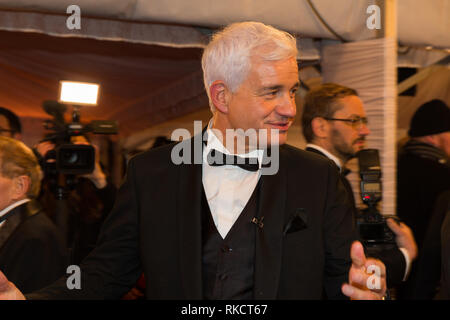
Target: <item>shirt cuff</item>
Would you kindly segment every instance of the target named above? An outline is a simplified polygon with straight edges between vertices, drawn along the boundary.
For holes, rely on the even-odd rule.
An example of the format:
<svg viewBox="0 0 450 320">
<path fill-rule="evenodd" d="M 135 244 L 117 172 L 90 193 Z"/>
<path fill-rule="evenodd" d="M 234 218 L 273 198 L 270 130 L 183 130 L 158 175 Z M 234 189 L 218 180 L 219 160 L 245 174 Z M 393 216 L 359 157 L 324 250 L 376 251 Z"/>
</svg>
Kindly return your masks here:
<svg viewBox="0 0 450 320">
<path fill-rule="evenodd" d="M 405 248 L 399 248 L 399 249 L 405 257 L 406 265 L 404 276 L 402 281 L 406 281 L 408 277 L 411 270 L 411 261 L 408 252 Z"/>
</svg>

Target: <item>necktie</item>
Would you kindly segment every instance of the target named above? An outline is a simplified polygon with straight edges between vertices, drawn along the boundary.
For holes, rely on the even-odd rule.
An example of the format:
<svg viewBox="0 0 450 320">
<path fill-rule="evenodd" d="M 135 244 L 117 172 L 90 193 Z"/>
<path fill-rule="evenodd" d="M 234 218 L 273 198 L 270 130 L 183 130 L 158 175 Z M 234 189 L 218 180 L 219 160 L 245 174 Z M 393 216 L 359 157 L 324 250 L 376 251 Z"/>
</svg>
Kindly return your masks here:
<svg viewBox="0 0 450 320">
<path fill-rule="evenodd" d="M 207 156 L 207 161 L 210 166 L 234 165 L 248 171 L 254 172 L 259 170 L 259 163 L 258 158 L 245 158 L 233 155 L 224 154 L 218 150 L 212 149 Z"/>
</svg>

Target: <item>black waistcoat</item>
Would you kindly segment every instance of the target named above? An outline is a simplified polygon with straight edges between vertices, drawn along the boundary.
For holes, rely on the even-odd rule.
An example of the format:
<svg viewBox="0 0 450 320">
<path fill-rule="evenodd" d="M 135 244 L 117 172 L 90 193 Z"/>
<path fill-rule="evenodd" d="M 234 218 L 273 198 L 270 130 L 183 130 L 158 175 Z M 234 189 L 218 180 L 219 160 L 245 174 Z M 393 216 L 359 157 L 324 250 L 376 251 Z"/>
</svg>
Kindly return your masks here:
<svg viewBox="0 0 450 320">
<path fill-rule="evenodd" d="M 224 239 L 220 235 L 214 223 L 205 194 L 204 189 L 202 192 L 202 267 L 203 289 L 203 297 L 210 300 L 231 299 L 253 299 L 255 248 L 255 239 L 257 226 L 250 221 L 257 216 L 259 199 L 260 182 L 259 181 L 254 191 L 240 215 Z"/>
</svg>

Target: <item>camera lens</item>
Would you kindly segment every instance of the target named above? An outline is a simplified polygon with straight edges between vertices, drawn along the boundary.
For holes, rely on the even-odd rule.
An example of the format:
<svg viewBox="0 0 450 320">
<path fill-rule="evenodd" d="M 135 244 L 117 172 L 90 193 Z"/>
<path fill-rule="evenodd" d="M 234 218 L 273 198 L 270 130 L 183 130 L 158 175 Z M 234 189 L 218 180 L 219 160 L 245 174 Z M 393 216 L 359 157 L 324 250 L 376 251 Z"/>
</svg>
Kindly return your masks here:
<svg viewBox="0 0 450 320">
<path fill-rule="evenodd" d="M 77 152 L 72 152 L 68 151 L 70 152 L 64 152 L 62 156 L 64 163 L 71 164 L 76 164 L 79 158 Z"/>
<path fill-rule="evenodd" d="M 92 146 L 86 145 L 65 144 L 61 145 L 57 148 L 57 168 L 58 172 L 65 174 L 84 174 L 92 172 L 94 168 L 95 162 L 95 150 Z"/>
</svg>

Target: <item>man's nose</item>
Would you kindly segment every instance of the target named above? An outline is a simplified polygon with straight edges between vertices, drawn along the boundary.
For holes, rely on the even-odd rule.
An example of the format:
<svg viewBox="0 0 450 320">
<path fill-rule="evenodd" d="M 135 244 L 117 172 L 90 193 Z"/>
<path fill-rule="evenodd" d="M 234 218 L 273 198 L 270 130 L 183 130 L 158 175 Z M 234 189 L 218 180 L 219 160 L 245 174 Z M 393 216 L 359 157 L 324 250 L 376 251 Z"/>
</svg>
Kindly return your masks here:
<svg viewBox="0 0 450 320">
<path fill-rule="evenodd" d="M 288 94 L 288 96 L 283 98 L 283 99 L 280 103 L 277 108 L 277 112 L 282 116 L 290 118 L 294 118 L 296 114 L 296 106 L 295 97 L 290 97 Z"/>
<path fill-rule="evenodd" d="M 370 134 L 371 132 L 367 124 L 362 123 L 360 128 L 359 129 L 359 134 L 363 136 L 366 136 Z"/>
</svg>

